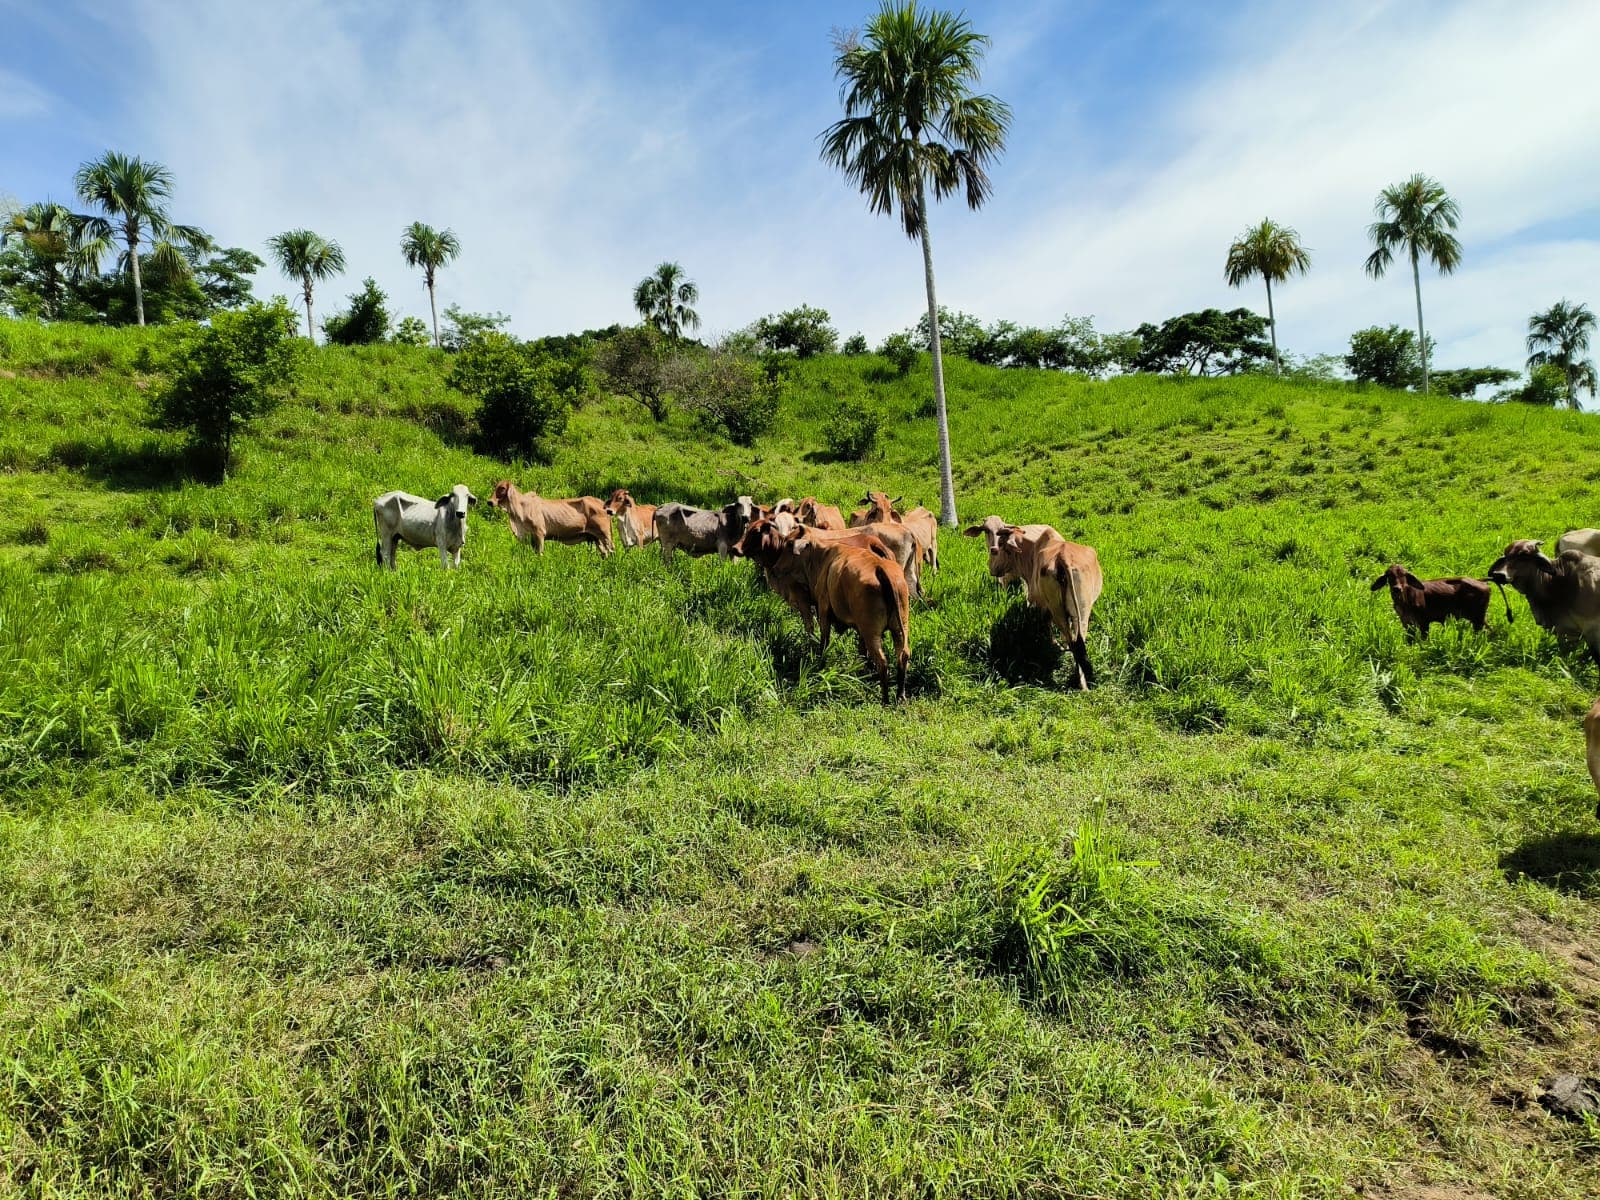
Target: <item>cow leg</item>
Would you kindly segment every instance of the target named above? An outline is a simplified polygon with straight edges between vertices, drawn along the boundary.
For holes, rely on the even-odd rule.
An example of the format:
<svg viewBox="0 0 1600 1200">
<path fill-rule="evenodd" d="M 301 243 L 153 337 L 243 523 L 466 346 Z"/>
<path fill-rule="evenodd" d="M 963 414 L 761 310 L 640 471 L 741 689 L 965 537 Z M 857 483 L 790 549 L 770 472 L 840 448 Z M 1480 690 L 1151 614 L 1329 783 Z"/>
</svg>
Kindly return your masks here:
<svg viewBox="0 0 1600 1200">
<path fill-rule="evenodd" d="M 388 558 L 387 564 L 390 570 L 396 570 L 397 549 L 401 537 L 396 532 L 390 539 L 388 549 Z"/>
<path fill-rule="evenodd" d="M 819 600 L 817 609 L 820 632 L 819 659 L 825 660 L 830 639 L 832 623 L 831 614 L 826 604 Z"/>
<path fill-rule="evenodd" d="M 455 568 L 459 569 L 461 564 L 462 547 L 457 547 L 453 554 L 453 564 Z"/>
<path fill-rule="evenodd" d="M 442 546 L 437 549 L 439 549 L 441 560 L 441 565 L 448 570 L 452 566 L 450 552 Z"/>
<path fill-rule="evenodd" d="M 887 660 L 881 644 L 881 632 L 875 637 L 869 637 L 865 629 L 858 629 L 858 636 L 864 655 L 877 672 L 880 682 L 881 702 L 886 706 L 890 703 L 889 688 L 889 674 Z"/>
</svg>

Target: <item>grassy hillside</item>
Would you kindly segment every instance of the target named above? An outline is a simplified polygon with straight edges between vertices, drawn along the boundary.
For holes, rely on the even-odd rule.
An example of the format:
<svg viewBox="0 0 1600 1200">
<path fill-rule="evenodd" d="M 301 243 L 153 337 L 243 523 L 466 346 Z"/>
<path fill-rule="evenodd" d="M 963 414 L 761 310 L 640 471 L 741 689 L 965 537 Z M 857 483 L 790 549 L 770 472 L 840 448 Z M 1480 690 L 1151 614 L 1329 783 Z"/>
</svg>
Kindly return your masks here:
<svg viewBox="0 0 1600 1200">
<path fill-rule="evenodd" d="M 553 496 L 628 486 L 640 499 L 717 502 L 739 491 L 853 501 L 869 485 L 932 504 L 937 498 L 926 367 L 881 384 L 872 358 L 807 363 L 776 434 L 745 451 L 611 398 L 584 407 L 552 465 L 515 469 L 474 456 L 434 351 L 319 349 L 294 400 L 266 421 L 223 486 L 190 482 L 174 444 L 141 424 L 163 333 L 0 326 L 0 876 L 0 1195 L 1111 1195 L 1416 1196 L 1430 1182 L 1499 1197 L 1592 1196 L 1600 1185 L 1600 1127 L 1556 1123 L 1531 1098 L 1555 1069 L 1600 1073 L 1600 835 L 1576 722 L 1599 684 L 1594 666 L 1496 605 L 1485 636 L 1453 627 L 1411 645 L 1370 580 L 1395 559 L 1423 574 L 1481 574 L 1509 540 L 1599 523 L 1600 429 L 1592 417 L 1261 380 L 1077 379 L 951 364 L 952 427 L 963 516 L 1049 522 L 1099 549 L 1108 581 L 1088 643 L 1103 685 L 1086 697 L 1059 691 L 1040 620 L 987 578 L 981 541 L 946 535 L 928 601 L 912 611 L 912 700 L 886 712 L 849 639 L 817 665 L 793 617 L 741 564 L 555 547 L 536 560 L 491 511 L 473 516 L 461 573 L 413 553 L 393 575 L 374 569 L 370 497 L 392 486 L 433 495 L 462 480 L 481 496 L 503 474 Z M 895 415 L 881 458 L 862 467 L 817 461 L 828 410 L 855 393 Z"/>
</svg>

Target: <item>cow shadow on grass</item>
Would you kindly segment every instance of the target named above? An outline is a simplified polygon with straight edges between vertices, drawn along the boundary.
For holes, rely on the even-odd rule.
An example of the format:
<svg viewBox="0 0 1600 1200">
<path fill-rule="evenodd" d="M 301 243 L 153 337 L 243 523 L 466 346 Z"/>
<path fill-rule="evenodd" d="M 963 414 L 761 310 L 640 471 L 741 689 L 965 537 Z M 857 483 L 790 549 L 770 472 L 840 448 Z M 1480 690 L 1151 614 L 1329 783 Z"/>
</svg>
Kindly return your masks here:
<svg viewBox="0 0 1600 1200">
<path fill-rule="evenodd" d="M 150 437 L 134 444 L 125 444 L 108 437 L 67 439 L 52 446 L 49 457 L 53 463 L 78 472 L 116 491 L 153 491 L 174 490 L 186 482 L 196 480 L 209 481 L 214 474 L 206 463 L 188 447 L 166 439 Z"/>
<path fill-rule="evenodd" d="M 1050 618 L 1041 610 L 1023 601 L 1011 604 L 991 626 L 988 639 L 974 644 L 973 651 L 980 664 L 1012 685 L 1026 684 L 1047 687 L 1052 684 L 1063 662 L 1064 652 L 1054 638 Z"/>
<path fill-rule="evenodd" d="M 1502 856 L 1499 864 L 1509 878 L 1528 877 L 1564 893 L 1584 898 L 1600 898 L 1600 832 L 1570 830 L 1531 838 Z"/>
</svg>

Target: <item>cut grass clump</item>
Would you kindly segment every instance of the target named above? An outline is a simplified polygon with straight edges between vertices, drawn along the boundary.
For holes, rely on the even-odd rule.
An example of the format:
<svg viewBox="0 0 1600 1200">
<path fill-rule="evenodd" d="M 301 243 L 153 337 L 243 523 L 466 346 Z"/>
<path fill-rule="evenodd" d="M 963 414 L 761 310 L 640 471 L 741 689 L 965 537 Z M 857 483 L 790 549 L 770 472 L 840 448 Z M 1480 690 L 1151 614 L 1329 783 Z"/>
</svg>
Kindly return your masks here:
<svg viewBox="0 0 1600 1200">
<path fill-rule="evenodd" d="M 982 897 L 973 916 L 983 931 L 971 946 L 989 968 L 1018 979 L 1027 994 L 1049 1007 L 1070 1008 L 1077 990 L 1099 979 L 1134 981 L 1169 970 L 1220 968 L 1264 975 L 1271 971 L 1272 955 L 1258 940 L 1220 915 L 1172 893 L 1153 876 L 1156 862 L 1126 860 L 1099 820 L 1084 821 L 1060 852 L 1036 843 L 994 845 L 976 883 Z"/>
</svg>

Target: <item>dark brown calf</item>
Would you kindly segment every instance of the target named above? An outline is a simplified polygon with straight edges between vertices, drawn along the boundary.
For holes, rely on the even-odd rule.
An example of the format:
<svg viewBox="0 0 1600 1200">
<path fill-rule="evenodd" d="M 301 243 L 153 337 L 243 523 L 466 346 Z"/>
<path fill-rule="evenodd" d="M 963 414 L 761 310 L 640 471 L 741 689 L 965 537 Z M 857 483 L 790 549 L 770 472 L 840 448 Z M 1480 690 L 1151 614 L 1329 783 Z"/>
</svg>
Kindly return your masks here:
<svg viewBox="0 0 1600 1200">
<path fill-rule="evenodd" d="M 1372 585 L 1371 590 L 1378 591 L 1387 585 L 1397 615 L 1405 628 L 1418 630 L 1425 641 L 1431 624 L 1442 624 L 1451 617 L 1469 621 L 1477 631 L 1483 630 L 1491 593 L 1487 583 L 1475 579 L 1454 577 L 1422 581 L 1401 564 L 1393 564 Z"/>
</svg>

